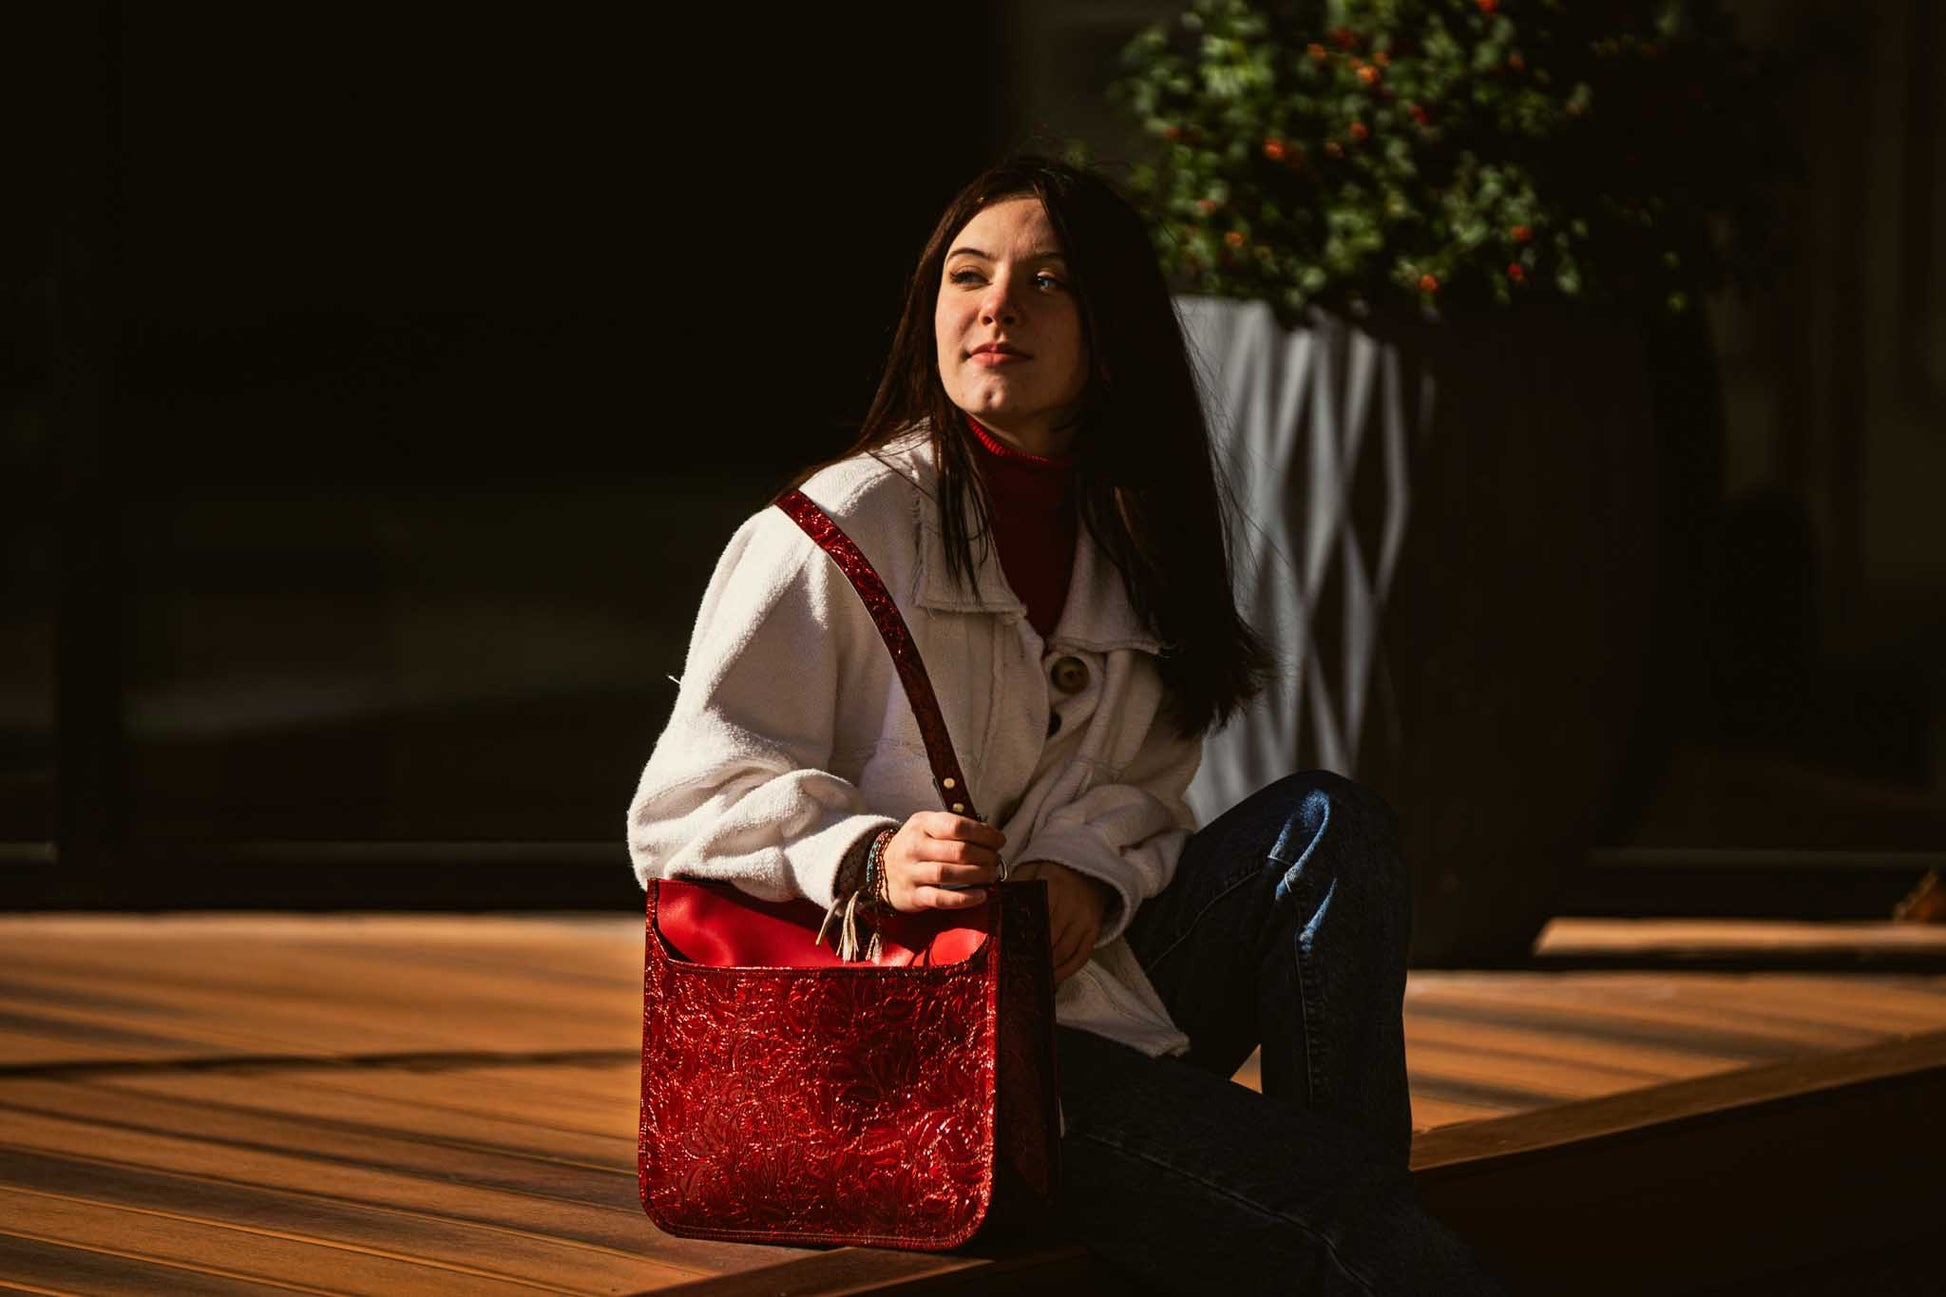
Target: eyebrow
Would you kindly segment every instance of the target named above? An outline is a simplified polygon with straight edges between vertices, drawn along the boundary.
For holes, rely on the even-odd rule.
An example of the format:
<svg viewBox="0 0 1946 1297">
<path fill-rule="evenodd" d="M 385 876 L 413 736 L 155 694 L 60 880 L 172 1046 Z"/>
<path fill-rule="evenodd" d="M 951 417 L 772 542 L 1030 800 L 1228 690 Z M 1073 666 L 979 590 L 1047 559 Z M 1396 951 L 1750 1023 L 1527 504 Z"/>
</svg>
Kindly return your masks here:
<svg viewBox="0 0 1946 1297">
<path fill-rule="evenodd" d="M 947 255 L 948 260 L 955 256 L 966 255 L 990 261 L 997 260 L 993 255 L 982 250 L 966 246 L 961 246 L 951 250 Z M 1065 255 L 1057 250 L 1047 249 L 1033 252 L 1027 255 L 1026 260 L 1058 260 L 1065 261 Z"/>
</svg>

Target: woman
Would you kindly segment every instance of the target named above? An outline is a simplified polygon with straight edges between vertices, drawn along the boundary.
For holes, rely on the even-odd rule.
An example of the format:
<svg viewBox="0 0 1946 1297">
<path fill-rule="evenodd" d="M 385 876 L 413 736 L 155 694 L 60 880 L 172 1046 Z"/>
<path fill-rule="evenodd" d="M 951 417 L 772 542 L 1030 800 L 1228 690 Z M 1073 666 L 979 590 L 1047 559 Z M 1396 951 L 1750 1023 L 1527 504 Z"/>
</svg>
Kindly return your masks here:
<svg viewBox="0 0 1946 1297">
<path fill-rule="evenodd" d="M 861 886 L 867 853 L 879 851 L 891 904 L 901 911 L 978 905 L 1002 871 L 1047 882 L 1060 1031 L 1063 1209 L 1069 1228 L 1122 1270 L 1170 1291 L 1492 1292 L 1455 1241 L 1417 1209 L 1404 1171 L 1410 1128 L 1401 1021 L 1408 892 L 1390 811 L 1354 783 L 1318 773 L 1275 783 L 1198 832 L 1184 798 L 1206 733 L 1254 692 L 1267 656 L 1235 609 L 1208 437 L 1179 326 L 1139 217 L 1101 181 L 1065 165 L 1025 158 L 987 171 L 959 194 L 936 226 L 910 287 L 885 374 L 856 446 L 800 483 L 874 562 L 910 625 L 987 824 L 940 809 L 918 728 L 868 614 L 834 564 L 779 510 L 764 509 L 734 535 L 703 598 L 677 703 L 630 809 L 630 844 L 639 877 L 700 876 L 728 880 L 758 897 L 831 903 Z M 1263 1095 L 1227 1079 L 1261 1043 Z"/>
</svg>

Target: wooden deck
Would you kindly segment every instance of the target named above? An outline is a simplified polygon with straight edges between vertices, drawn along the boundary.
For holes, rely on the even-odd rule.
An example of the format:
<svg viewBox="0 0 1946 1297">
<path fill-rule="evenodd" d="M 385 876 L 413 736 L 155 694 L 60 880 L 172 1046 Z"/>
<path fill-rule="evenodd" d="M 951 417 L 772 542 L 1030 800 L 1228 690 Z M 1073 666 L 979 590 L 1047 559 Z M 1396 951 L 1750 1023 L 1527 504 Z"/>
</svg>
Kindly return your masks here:
<svg viewBox="0 0 1946 1297">
<path fill-rule="evenodd" d="M 692 1242 L 660 1235 L 639 1212 L 633 1164 L 639 1012 L 640 922 L 628 916 L 472 917 L 0 916 L 0 1289 L 65 1293 L 244 1292 L 638 1292 L 763 1271 L 769 1291 L 852 1291 L 959 1275 L 965 1292 L 992 1258 L 797 1251 Z M 1811 968 L 1750 973 L 1717 966 L 1740 948 L 1832 950 L 1833 933 L 1716 925 L 1557 924 L 1541 944 L 1544 971 L 1414 973 L 1407 1001 L 1418 1171 L 1429 1202 L 1463 1228 L 1481 1167 L 1510 1168 L 1495 1184 L 1509 1185 L 1568 1148 L 1643 1149 L 1640 1133 L 1735 1110 L 1771 1119 L 1805 1094 L 1855 1093 L 1871 1112 L 1925 1111 L 1937 1090 L 1904 1097 L 1906 1080 L 1946 1076 L 1946 933 L 1867 926 L 1836 944 L 1846 950 L 1898 947 L 1900 971 Z M 1649 969 L 1603 966 L 1625 957 Z"/>
</svg>

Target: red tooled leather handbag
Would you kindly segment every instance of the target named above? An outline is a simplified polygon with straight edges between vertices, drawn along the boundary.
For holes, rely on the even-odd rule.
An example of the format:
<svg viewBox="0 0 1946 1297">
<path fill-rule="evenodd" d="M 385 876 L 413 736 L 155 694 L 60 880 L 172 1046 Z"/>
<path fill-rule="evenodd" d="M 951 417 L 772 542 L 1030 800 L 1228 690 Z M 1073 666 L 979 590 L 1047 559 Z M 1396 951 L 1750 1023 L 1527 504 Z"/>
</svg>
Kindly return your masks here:
<svg viewBox="0 0 1946 1297">
<path fill-rule="evenodd" d="M 812 902 L 764 903 L 721 884 L 655 879 L 648 884 L 639 1172 L 641 1199 L 650 1218 L 669 1234 L 746 1242 L 855 1245 L 932 1250 L 958 1247 L 984 1228 L 1044 1221 L 1054 1193 L 1059 1136 L 1054 1063 L 1053 985 L 1044 882 L 1003 882 L 979 908 L 882 916 L 878 963 L 847 963 L 815 940 L 826 914 Z M 943 805 L 959 814 L 976 815 L 922 661 L 901 615 L 865 556 L 813 502 L 794 491 L 777 502 L 845 572 L 874 618 L 919 721 Z"/>
</svg>

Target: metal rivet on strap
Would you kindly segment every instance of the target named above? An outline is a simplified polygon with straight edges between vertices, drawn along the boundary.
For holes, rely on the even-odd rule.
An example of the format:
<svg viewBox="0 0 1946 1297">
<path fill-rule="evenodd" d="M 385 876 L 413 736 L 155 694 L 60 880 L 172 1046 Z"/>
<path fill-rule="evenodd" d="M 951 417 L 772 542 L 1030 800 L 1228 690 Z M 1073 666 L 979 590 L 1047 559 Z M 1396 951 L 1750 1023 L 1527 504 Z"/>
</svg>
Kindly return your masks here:
<svg viewBox="0 0 1946 1297">
<path fill-rule="evenodd" d="M 945 789 L 950 790 L 956 787 L 956 780 L 951 777 L 947 777 L 942 780 L 942 784 Z"/>
<path fill-rule="evenodd" d="M 965 809 L 964 803 L 953 803 L 952 807 L 953 813 L 963 813 Z"/>
</svg>

